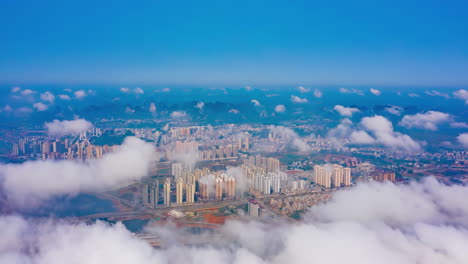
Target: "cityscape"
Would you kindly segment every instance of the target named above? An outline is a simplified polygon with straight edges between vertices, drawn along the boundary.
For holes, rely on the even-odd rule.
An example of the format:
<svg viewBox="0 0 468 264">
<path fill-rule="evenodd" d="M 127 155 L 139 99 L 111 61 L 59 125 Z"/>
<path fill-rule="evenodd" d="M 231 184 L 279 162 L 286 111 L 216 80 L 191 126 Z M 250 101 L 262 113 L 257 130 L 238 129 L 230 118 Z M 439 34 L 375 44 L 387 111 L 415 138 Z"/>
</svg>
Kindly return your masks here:
<svg viewBox="0 0 468 264">
<path fill-rule="evenodd" d="M 166 2 L 160 1 L 66 2 L 46 1 L 7 1 L 0 3 L 0 32 L 6 41 L 0 41 L 0 250 L 0 264 L 184 263 L 223 264 L 341 263 L 468 264 L 468 132 L 468 18 L 466 1 L 375 2 L 366 0 L 349 2 L 285 1 L 238 1 Z"/>
</svg>

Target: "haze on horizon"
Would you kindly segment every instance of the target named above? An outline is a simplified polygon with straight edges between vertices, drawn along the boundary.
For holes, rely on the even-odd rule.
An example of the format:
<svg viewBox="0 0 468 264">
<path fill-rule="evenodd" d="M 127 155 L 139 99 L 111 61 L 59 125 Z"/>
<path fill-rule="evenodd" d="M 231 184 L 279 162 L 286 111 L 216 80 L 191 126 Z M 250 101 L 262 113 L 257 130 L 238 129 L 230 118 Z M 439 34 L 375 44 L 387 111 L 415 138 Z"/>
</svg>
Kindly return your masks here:
<svg viewBox="0 0 468 264">
<path fill-rule="evenodd" d="M 3 1 L 0 5 L 0 33 L 3 39 L 0 43 L 0 83 L 11 85 L 52 83 L 113 83 L 228 84 L 250 85 L 265 84 L 404 85 L 459 86 L 468 84 L 468 35 L 466 31 L 468 21 L 466 1 L 379 1 L 364 0 L 351 2 L 331 1 L 320 3 L 308 1 L 209 1 L 198 2 L 142 1 L 135 3 L 120 0 L 111 2 L 80 1 L 75 3 L 48 0 L 44 1 Z"/>
</svg>

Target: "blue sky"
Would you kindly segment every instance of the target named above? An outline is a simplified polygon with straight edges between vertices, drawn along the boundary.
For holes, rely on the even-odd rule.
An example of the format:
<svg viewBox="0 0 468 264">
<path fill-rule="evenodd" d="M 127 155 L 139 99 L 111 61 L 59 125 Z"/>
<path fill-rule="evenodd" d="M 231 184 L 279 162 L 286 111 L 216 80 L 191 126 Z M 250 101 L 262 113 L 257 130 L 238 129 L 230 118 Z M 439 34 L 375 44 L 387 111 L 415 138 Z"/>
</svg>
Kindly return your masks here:
<svg viewBox="0 0 468 264">
<path fill-rule="evenodd" d="M 0 6 L 0 84 L 59 83 L 69 84 L 90 83 L 125 84 L 224 84 L 228 85 L 283 84 L 372 85 L 417 85 L 462 86 L 468 84 L 468 1 L 293 1 L 229 0 L 207 1 L 48 1 L 2 0 Z"/>
</svg>

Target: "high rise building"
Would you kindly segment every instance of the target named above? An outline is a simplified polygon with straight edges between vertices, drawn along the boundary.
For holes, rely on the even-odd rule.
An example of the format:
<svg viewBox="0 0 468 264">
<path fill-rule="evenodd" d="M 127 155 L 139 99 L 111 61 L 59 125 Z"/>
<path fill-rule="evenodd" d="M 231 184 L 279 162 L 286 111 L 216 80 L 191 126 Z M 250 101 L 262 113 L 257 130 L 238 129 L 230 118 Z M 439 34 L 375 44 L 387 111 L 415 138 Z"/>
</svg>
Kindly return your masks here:
<svg viewBox="0 0 468 264">
<path fill-rule="evenodd" d="M 150 197 L 149 202 L 152 207 L 156 207 L 158 205 L 159 195 L 159 183 L 156 179 L 150 187 Z"/>
<path fill-rule="evenodd" d="M 181 204 L 183 202 L 183 198 L 184 182 L 182 178 L 180 177 L 176 179 L 176 202 L 177 204 Z"/>
<path fill-rule="evenodd" d="M 258 202 L 254 199 L 250 199 L 248 203 L 248 212 L 249 216 L 254 217 L 260 216 L 259 215 L 259 207 Z"/>
<path fill-rule="evenodd" d="M 226 188 L 226 196 L 231 199 L 235 197 L 236 189 L 236 183 L 235 178 L 231 177 L 227 177 L 225 178 Z"/>
<path fill-rule="evenodd" d="M 217 177 L 215 180 L 215 199 L 218 200 L 222 200 L 223 192 L 223 180 L 221 178 Z"/>
<path fill-rule="evenodd" d="M 187 185 L 186 183 L 186 202 L 189 203 L 194 203 L 195 186 L 196 185 L 192 183 L 188 183 Z"/>
<path fill-rule="evenodd" d="M 164 205 L 169 206 L 171 202 L 171 179 L 167 177 L 164 183 Z"/>
<path fill-rule="evenodd" d="M 345 186 L 351 186 L 351 168 L 344 168 L 343 171 L 343 179 L 342 184 Z"/>
</svg>

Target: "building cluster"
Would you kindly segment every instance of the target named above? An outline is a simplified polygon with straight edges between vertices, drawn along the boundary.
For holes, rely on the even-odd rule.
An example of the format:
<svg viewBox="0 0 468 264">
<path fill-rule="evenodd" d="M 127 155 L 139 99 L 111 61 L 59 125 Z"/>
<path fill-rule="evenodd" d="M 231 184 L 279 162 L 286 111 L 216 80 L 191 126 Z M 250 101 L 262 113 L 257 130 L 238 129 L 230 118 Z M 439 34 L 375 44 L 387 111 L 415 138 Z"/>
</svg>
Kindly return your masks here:
<svg viewBox="0 0 468 264">
<path fill-rule="evenodd" d="M 351 169 L 340 165 L 334 164 L 332 165 L 328 164 L 323 166 L 315 165 L 314 168 L 313 182 L 318 185 L 322 186 L 326 188 L 330 188 L 334 187 L 334 188 L 350 186 L 351 184 Z"/>
<path fill-rule="evenodd" d="M 395 172 L 389 172 L 377 171 L 372 175 L 372 179 L 375 181 L 381 182 L 388 181 L 395 182 L 396 180 L 396 176 Z"/>
<path fill-rule="evenodd" d="M 175 155 L 187 153 L 196 153 L 199 160 L 215 160 L 230 159 L 234 159 L 238 158 L 239 150 L 244 150 L 244 151 L 249 149 L 249 137 L 243 138 L 240 137 L 234 142 L 222 144 L 202 144 L 197 141 L 183 141 L 179 140 L 175 141 L 174 147 L 173 151 L 168 153 L 168 157 Z"/>
<path fill-rule="evenodd" d="M 287 174 L 280 171 L 280 163 L 278 159 L 272 158 L 268 158 L 259 155 L 255 156 L 250 156 L 248 159 L 244 160 L 243 164 L 241 167 L 243 174 L 246 178 L 249 184 L 250 192 L 256 193 L 258 195 L 262 194 L 267 195 L 273 193 L 280 193 L 282 187 L 287 181 Z"/>
<path fill-rule="evenodd" d="M 115 151 L 118 146 L 110 146 L 106 145 L 102 146 L 94 145 L 88 140 L 86 132 L 82 132 L 77 138 L 71 138 L 55 139 L 53 140 L 49 139 L 28 137 L 20 139 L 17 144 L 14 144 L 12 148 L 12 155 L 19 156 L 23 156 L 31 158 L 39 158 L 43 160 L 52 159 L 82 160 L 95 159 L 100 159 L 106 153 Z M 100 134 L 100 130 L 96 129 L 96 131 L 93 130 L 93 135 Z"/>
</svg>

